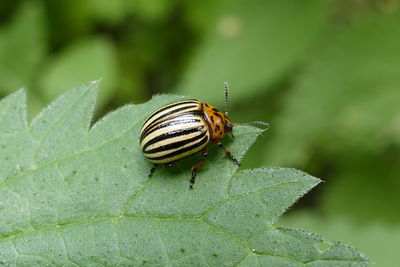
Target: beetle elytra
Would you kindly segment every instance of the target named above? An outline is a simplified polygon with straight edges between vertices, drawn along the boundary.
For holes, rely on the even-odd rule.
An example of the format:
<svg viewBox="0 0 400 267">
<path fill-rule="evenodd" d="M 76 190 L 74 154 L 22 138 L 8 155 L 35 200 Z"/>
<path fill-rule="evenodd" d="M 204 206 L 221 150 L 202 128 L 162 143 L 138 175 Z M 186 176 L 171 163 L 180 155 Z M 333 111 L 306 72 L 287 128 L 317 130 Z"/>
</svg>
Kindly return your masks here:
<svg viewBox="0 0 400 267">
<path fill-rule="evenodd" d="M 158 164 L 163 164 L 168 167 L 173 166 L 176 161 L 201 151 L 202 159 L 196 164 L 192 168 L 190 183 L 190 189 L 192 189 L 196 179 L 197 171 L 207 158 L 208 152 L 207 147 L 209 143 L 213 143 L 222 148 L 225 153 L 235 164 L 240 165 L 239 161 L 235 158 L 229 150 L 225 148 L 221 141 L 227 133 L 231 133 L 234 126 L 246 124 L 249 125 L 259 125 L 268 126 L 268 123 L 257 121 L 240 124 L 235 124 L 228 118 L 227 105 L 229 89 L 228 84 L 225 82 L 225 113 L 221 112 L 213 106 L 193 99 L 180 101 L 164 106 L 155 111 L 145 120 L 140 133 L 140 146 L 145 157 L 154 164 L 149 175 L 150 177 Z"/>
</svg>

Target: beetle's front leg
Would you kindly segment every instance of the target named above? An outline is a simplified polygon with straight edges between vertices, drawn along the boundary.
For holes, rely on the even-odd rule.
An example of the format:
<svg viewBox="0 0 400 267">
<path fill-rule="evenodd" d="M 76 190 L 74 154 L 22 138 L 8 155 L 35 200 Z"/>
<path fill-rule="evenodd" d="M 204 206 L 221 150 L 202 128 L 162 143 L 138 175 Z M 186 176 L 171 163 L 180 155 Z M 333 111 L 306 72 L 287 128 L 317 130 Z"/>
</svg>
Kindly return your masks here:
<svg viewBox="0 0 400 267">
<path fill-rule="evenodd" d="M 197 174 L 197 170 L 202 166 L 208 155 L 208 150 L 207 148 L 203 148 L 201 151 L 202 155 L 203 158 L 197 164 L 192 167 L 192 172 L 190 182 L 190 189 L 193 189 L 193 184 L 195 183 L 195 179 Z"/>
<path fill-rule="evenodd" d="M 214 139 L 216 140 L 213 140 L 216 145 L 224 150 L 225 154 L 236 164 L 239 166 L 240 166 L 240 163 L 238 159 L 234 157 L 230 151 L 226 148 L 224 146 L 220 140 L 218 139 Z"/>
</svg>

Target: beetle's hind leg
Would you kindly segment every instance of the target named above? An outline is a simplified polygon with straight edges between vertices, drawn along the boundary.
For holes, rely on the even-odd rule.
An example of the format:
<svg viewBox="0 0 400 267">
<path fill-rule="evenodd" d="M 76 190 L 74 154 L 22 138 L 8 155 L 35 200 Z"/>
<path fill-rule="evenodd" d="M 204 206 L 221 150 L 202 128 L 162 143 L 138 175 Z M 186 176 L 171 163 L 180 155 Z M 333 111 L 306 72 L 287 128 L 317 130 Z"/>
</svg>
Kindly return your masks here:
<svg viewBox="0 0 400 267">
<path fill-rule="evenodd" d="M 208 155 L 208 150 L 207 148 L 203 148 L 201 151 L 202 155 L 203 158 L 196 164 L 192 167 L 192 172 L 190 182 L 190 189 L 193 189 L 193 185 L 195 182 L 196 177 L 197 173 L 197 171 L 204 163 Z"/>
<path fill-rule="evenodd" d="M 240 166 L 240 163 L 238 159 L 232 155 L 232 153 L 226 148 L 224 146 L 220 140 L 216 139 L 215 141 L 214 139 L 214 143 L 219 147 L 223 149 L 225 154 L 237 165 Z"/>
<path fill-rule="evenodd" d="M 174 166 L 176 163 L 176 161 L 172 161 L 174 162 L 164 163 L 164 166 L 169 168 L 170 167 Z"/>
<path fill-rule="evenodd" d="M 150 178 L 153 174 L 157 167 L 157 164 L 153 164 L 153 165 L 150 170 L 148 177 Z"/>
<path fill-rule="evenodd" d="M 156 169 L 158 165 L 159 164 L 154 164 L 150 170 L 150 172 L 148 176 L 149 177 L 151 177 Z M 175 165 L 176 163 L 176 161 L 172 161 L 174 162 L 165 163 L 164 166 L 167 167 L 171 167 Z"/>
</svg>

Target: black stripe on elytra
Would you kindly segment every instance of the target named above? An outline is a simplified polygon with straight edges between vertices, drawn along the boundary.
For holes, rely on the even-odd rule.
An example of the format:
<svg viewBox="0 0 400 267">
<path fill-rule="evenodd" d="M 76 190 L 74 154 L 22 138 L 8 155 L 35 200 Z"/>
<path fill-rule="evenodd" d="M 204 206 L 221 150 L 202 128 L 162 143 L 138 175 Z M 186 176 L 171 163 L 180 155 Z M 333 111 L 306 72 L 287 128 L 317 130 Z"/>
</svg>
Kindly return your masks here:
<svg viewBox="0 0 400 267">
<path fill-rule="evenodd" d="M 161 108 L 156 111 L 147 118 L 143 125 L 145 124 L 152 118 L 161 112 L 166 110 L 180 105 L 191 104 L 197 104 L 199 103 L 195 101 L 197 100 L 186 100 L 188 101 L 183 101 L 178 103 L 172 104 L 169 105 Z"/>
<path fill-rule="evenodd" d="M 195 108 L 199 105 L 189 105 L 187 106 L 179 107 L 175 109 L 169 111 L 156 118 L 155 119 L 155 120 L 148 126 L 157 124 L 161 121 L 172 114 L 186 110 L 194 108 Z M 181 115 L 182 113 L 178 114 L 176 115 Z"/>
<path fill-rule="evenodd" d="M 173 157 L 180 154 L 193 150 L 202 145 L 208 141 L 208 136 L 205 136 L 205 137 L 195 144 L 192 145 L 173 152 L 162 156 L 156 157 L 149 157 L 145 156 L 151 160 L 161 160 Z"/>
<path fill-rule="evenodd" d="M 200 119 L 196 119 L 192 117 L 188 117 L 190 118 L 183 118 L 181 119 L 175 118 L 171 120 L 170 118 L 163 123 L 159 123 L 155 125 L 152 127 L 147 127 L 140 137 L 140 142 L 142 142 L 145 137 L 158 130 L 166 127 L 179 125 L 182 124 L 187 124 L 197 122 L 199 122 L 200 124 L 201 120 Z"/>
<path fill-rule="evenodd" d="M 159 152 L 165 151 L 173 149 L 176 149 L 193 142 L 202 138 L 206 135 L 207 132 L 205 131 L 199 135 L 196 136 L 188 139 L 182 140 L 175 142 L 149 150 L 143 152 L 146 154 L 146 155 Z"/>
<path fill-rule="evenodd" d="M 189 115 L 196 116 L 203 116 L 203 115 L 202 111 L 198 110 L 191 110 L 193 111 L 189 111 L 182 113 L 176 114 L 169 117 L 165 118 L 161 120 L 156 119 L 155 121 L 154 121 L 149 125 L 145 128 L 141 135 L 144 137 L 140 139 L 143 140 L 145 135 L 147 135 L 147 132 L 154 129 L 155 128 L 160 124 L 164 123 L 168 121 L 171 121 L 177 118 L 181 117 L 185 117 Z"/>
<path fill-rule="evenodd" d="M 158 142 L 168 139 L 192 133 L 203 130 L 204 127 L 200 126 L 196 126 L 188 129 L 174 130 L 176 131 L 167 132 L 147 141 L 143 146 L 142 149 L 143 153 L 147 147 Z"/>
</svg>

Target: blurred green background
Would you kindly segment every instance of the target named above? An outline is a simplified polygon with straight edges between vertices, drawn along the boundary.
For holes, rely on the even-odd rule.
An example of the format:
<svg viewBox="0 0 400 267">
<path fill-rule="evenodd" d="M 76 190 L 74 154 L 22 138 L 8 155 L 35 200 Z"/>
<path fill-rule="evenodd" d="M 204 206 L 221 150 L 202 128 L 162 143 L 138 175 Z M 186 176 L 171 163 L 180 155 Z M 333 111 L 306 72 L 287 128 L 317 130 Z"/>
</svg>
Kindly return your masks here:
<svg viewBox="0 0 400 267">
<path fill-rule="evenodd" d="M 26 1 L 1 1 L 0 8 L 0 97 L 23 87 L 27 88 L 31 118 L 59 94 L 73 86 L 91 80 L 102 79 L 97 118 L 122 105 L 129 103 L 143 103 L 156 93 L 170 93 L 181 94 L 223 107 L 223 82 L 228 81 L 231 87 L 230 116 L 236 122 L 262 120 L 270 122 L 272 127 L 257 142 L 243 162 L 243 168 L 267 166 L 286 166 L 301 169 L 325 181 L 301 200 L 281 219 L 280 224 L 315 231 L 331 239 L 346 242 L 366 253 L 377 266 L 394 266 L 400 263 L 400 210 L 398 206 L 400 202 L 400 3 L 396 0 L 247 0 L 222 1 L 146 0 L 48 0 Z"/>
</svg>

